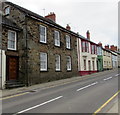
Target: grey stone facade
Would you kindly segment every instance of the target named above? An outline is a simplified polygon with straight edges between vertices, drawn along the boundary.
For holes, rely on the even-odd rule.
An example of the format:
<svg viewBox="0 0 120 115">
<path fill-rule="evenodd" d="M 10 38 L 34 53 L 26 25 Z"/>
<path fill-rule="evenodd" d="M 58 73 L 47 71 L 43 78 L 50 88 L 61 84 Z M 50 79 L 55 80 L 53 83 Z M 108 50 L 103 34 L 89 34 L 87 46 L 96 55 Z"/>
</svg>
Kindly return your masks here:
<svg viewBox="0 0 120 115">
<path fill-rule="evenodd" d="M 77 34 L 66 29 L 57 24 L 46 19 L 23 8 L 13 4 L 9 2 L 5 2 L 7 3 L 3 3 L 3 10 L 6 6 L 10 6 L 10 15 L 5 17 L 17 24 L 21 29 L 21 31 L 17 31 L 17 51 L 8 51 L 7 48 L 7 33 L 9 29 L 10 28 L 3 27 L 2 34 L 3 42 L 3 47 L 6 51 L 6 55 L 15 55 L 19 56 L 19 70 L 18 77 L 19 75 L 19 80 L 28 85 L 39 84 L 37 83 L 48 82 L 54 80 L 77 76 L 78 75 L 77 60 Z M 40 71 L 40 52 L 44 52 L 47 53 L 48 59 L 48 67 L 47 71 L 43 72 Z M 39 25 L 43 25 L 46 26 L 47 30 L 47 43 L 40 43 L 40 40 Z M 57 72 L 58 71 L 55 71 L 55 54 L 59 54 L 61 58 L 61 71 Z M 56 47 L 54 44 L 54 30 L 56 30 L 60 32 L 60 47 Z M 71 56 L 72 62 L 72 69 L 71 71 L 67 71 L 66 64 L 66 56 Z M 66 44 L 65 35 L 69 35 L 71 39 L 71 49 L 66 49 Z"/>
</svg>

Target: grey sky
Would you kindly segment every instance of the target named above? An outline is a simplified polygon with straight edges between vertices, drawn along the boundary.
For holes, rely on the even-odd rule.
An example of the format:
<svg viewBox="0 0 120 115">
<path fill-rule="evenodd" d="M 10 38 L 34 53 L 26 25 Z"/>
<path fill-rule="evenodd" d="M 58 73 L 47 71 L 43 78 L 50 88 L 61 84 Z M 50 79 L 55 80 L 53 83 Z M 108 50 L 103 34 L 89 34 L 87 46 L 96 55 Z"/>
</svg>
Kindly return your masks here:
<svg viewBox="0 0 120 115">
<path fill-rule="evenodd" d="M 75 32 L 79 32 L 79 34 L 85 36 L 86 38 L 86 31 L 89 30 L 91 34 L 91 40 L 96 43 L 97 43 L 100 41 L 105 45 L 109 44 L 112 45 L 118 45 L 118 1 L 116 0 L 8 0 L 10 1 L 17 4 L 34 12 L 42 16 L 44 16 L 44 10 L 42 9 L 45 9 L 45 15 L 46 15 L 50 12 L 54 12 L 56 15 L 58 25 L 59 24 L 64 27 L 66 27 L 67 24 L 70 24 L 71 28 L 71 30 Z"/>
</svg>

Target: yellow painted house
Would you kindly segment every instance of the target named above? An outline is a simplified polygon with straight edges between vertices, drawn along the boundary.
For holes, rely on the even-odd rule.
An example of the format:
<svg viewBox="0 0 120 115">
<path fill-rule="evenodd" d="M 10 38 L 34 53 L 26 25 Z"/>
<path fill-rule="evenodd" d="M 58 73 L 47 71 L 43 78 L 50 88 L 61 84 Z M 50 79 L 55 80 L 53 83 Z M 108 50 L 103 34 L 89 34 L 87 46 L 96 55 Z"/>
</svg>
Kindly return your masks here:
<svg viewBox="0 0 120 115">
<path fill-rule="evenodd" d="M 108 49 L 104 49 L 103 47 L 103 70 L 107 70 L 112 69 L 112 55 L 111 53 Z"/>
</svg>

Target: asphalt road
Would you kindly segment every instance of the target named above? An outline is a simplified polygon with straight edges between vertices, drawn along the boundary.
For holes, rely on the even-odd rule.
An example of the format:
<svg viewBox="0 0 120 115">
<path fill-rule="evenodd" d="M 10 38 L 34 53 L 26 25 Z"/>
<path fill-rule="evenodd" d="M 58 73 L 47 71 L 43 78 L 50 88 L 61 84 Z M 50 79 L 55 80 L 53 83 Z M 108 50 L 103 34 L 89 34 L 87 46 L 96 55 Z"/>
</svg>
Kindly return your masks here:
<svg viewBox="0 0 120 115">
<path fill-rule="evenodd" d="M 110 72 L 108 73 L 110 74 L 103 74 L 93 78 L 89 78 L 85 80 L 73 82 L 68 84 L 64 84 L 60 86 L 57 86 L 52 88 L 44 89 L 40 89 L 34 90 L 24 95 L 11 98 L 3 100 L 2 102 L 3 104 L 3 113 L 15 114 L 28 113 L 93 113 L 99 108 L 110 98 L 118 91 L 118 79 L 120 75 L 120 73 L 118 76 L 118 71 Z"/>
</svg>

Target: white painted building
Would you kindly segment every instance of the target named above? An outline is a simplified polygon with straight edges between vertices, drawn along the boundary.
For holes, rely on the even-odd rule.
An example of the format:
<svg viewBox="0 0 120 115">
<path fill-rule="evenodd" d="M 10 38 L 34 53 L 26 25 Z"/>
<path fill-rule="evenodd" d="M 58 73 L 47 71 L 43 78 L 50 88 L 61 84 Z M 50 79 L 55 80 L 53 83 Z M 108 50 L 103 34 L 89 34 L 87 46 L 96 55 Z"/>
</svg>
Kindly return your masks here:
<svg viewBox="0 0 120 115">
<path fill-rule="evenodd" d="M 6 58 L 5 51 L 0 49 L 0 89 L 4 89 L 5 88 L 6 76 Z"/>
<path fill-rule="evenodd" d="M 77 43 L 78 59 L 78 70 L 80 75 L 85 75 L 97 72 L 97 45 L 94 43 L 90 41 L 89 31 L 87 33 L 87 38 L 85 38 L 81 36 L 80 37 L 79 39 L 78 37 Z"/>
<path fill-rule="evenodd" d="M 111 50 L 112 54 L 112 65 L 113 69 L 118 67 L 118 56 L 116 52 L 112 51 Z"/>
</svg>

